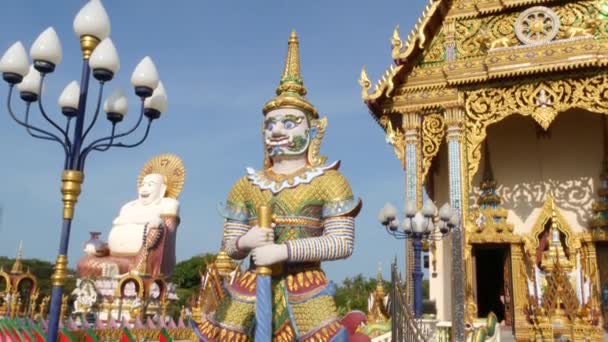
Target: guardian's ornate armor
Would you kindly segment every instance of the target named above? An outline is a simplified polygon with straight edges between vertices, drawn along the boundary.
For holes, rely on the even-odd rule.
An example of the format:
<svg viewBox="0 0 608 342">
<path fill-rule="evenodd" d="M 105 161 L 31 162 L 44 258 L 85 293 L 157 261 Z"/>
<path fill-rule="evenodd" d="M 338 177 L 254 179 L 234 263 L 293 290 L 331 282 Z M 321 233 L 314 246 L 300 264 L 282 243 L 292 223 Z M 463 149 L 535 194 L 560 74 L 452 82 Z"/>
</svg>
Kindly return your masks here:
<svg viewBox="0 0 608 342">
<path fill-rule="evenodd" d="M 266 285 L 266 278 L 258 279 L 254 267 L 272 265 L 271 289 L 260 288 L 260 293 L 272 292 L 272 317 L 257 317 L 258 322 L 272 318 L 272 335 L 274 341 L 347 341 L 348 334 L 339 317 L 334 299 L 335 290 L 321 269 L 321 262 L 345 258 L 352 254 L 354 241 L 354 220 L 361 207 L 361 201 L 353 196 L 349 183 L 338 170 L 339 161 L 327 166 L 324 158 L 318 154 L 328 120 L 319 117 L 317 110 L 305 97 L 306 90 L 301 79 L 297 36 L 293 31 L 288 44 L 288 53 L 282 78 L 275 97 L 266 103 L 263 109 L 265 117 L 263 131 L 266 151 L 263 171 L 247 170 L 247 174 L 236 182 L 229 194 L 226 205 L 220 205 L 220 213 L 225 219 L 222 252 L 237 260 L 252 255 L 250 268 L 231 282 L 226 282 L 218 306 L 204 316 L 195 329 L 202 341 L 251 341 L 255 337 L 256 287 Z M 268 229 L 265 222 L 258 222 L 258 209 L 262 206 L 271 209 L 273 228 L 267 231 L 264 243 L 251 247 L 250 236 L 260 237 L 263 232 L 259 228 Z M 297 166 L 279 169 L 285 172 L 277 174 L 274 162 L 284 162 L 286 157 L 288 162 L 298 162 Z M 260 307 L 265 307 L 268 296 L 258 296 Z"/>
<path fill-rule="evenodd" d="M 236 237 L 243 235 L 257 220 L 256 208 L 265 204 L 273 209 L 275 243 L 285 243 L 288 247 L 288 261 L 273 267 L 273 322 L 274 338 L 280 341 L 328 341 L 342 329 L 334 300 L 335 290 L 321 269 L 321 261 L 345 258 L 353 254 L 354 220 L 361 206 L 361 200 L 354 198 L 348 181 L 338 170 L 339 162 L 327 166 L 311 167 L 286 178 L 274 174 L 269 170 L 256 172 L 248 169 L 248 175 L 237 181 L 230 192 L 227 204 L 219 209 L 226 220 L 224 227 L 224 249 L 233 259 L 242 259 L 246 256 L 239 251 Z M 246 341 L 250 339 L 254 321 L 256 274 L 251 268 L 231 285 L 227 285 L 227 294 L 213 317 L 203 321 L 199 326 L 203 336 L 212 341 Z"/>
</svg>

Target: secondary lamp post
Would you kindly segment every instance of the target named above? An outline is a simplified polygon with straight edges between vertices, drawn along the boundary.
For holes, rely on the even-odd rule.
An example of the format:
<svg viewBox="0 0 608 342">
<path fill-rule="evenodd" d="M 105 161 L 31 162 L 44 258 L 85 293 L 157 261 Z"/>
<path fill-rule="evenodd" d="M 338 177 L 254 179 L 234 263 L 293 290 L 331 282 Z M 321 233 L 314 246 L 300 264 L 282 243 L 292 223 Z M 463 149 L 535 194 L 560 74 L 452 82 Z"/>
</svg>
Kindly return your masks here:
<svg viewBox="0 0 608 342">
<path fill-rule="evenodd" d="M 438 241 L 442 239 L 450 232 L 458 228 L 459 224 L 459 217 L 457 213 L 453 211 L 447 202 L 438 211 L 433 202 L 429 200 L 424 203 L 422 208 L 419 212 L 415 202 L 406 202 L 403 225 L 397 218 L 397 210 L 392 204 L 388 203 L 380 210 L 378 218 L 379 222 L 385 227 L 387 232 L 397 239 L 411 239 L 413 243 L 414 253 L 414 269 L 412 273 L 414 284 L 414 309 L 415 317 L 421 317 L 423 312 L 422 284 L 423 274 L 420 261 L 423 241 Z"/>
</svg>

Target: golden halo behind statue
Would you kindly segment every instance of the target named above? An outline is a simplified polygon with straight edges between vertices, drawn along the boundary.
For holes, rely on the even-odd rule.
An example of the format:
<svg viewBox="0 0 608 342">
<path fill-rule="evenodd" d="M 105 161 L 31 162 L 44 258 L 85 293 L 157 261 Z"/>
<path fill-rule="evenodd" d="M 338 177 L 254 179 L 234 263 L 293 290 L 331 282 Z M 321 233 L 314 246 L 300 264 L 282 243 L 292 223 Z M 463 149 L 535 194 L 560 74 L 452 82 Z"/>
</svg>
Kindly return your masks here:
<svg viewBox="0 0 608 342">
<path fill-rule="evenodd" d="M 163 176 L 167 187 L 165 197 L 177 199 L 183 188 L 185 177 L 185 168 L 181 158 L 173 154 L 161 154 L 150 159 L 143 167 L 138 178 L 138 186 L 140 186 L 145 176 L 149 174 L 159 174 Z"/>
</svg>

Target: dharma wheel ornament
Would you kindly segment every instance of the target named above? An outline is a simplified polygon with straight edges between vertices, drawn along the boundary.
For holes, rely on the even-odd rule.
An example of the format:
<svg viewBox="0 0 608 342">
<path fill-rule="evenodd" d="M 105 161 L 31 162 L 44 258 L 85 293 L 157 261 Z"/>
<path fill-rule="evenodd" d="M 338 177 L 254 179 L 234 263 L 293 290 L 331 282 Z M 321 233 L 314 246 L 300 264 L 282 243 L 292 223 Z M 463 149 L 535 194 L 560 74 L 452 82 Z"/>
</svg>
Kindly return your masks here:
<svg viewBox="0 0 608 342">
<path fill-rule="evenodd" d="M 542 44 L 552 41 L 558 34 L 560 26 L 560 18 L 554 11 L 549 8 L 542 6 L 537 6 L 528 9 L 519 16 L 515 24 L 515 32 L 518 39 L 523 43 L 527 45 Z"/>
</svg>

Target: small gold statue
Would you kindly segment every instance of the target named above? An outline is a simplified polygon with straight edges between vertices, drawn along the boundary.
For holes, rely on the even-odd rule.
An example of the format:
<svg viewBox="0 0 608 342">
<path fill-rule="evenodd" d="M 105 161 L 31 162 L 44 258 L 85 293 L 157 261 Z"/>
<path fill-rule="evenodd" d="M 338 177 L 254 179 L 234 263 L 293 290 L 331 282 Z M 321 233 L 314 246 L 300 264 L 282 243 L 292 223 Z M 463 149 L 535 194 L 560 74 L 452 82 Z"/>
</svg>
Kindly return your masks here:
<svg viewBox="0 0 608 342">
<path fill-rule="evenodd" d="M 596 18 L 592 18 L 587 21 L 581 26 L 577 27 L 573 26 L 566 29 L 566 37 L 569 38 L 581 37 L 590 36 L 594 36 L 601 23 L 600 19 Z"/>
</svg>

